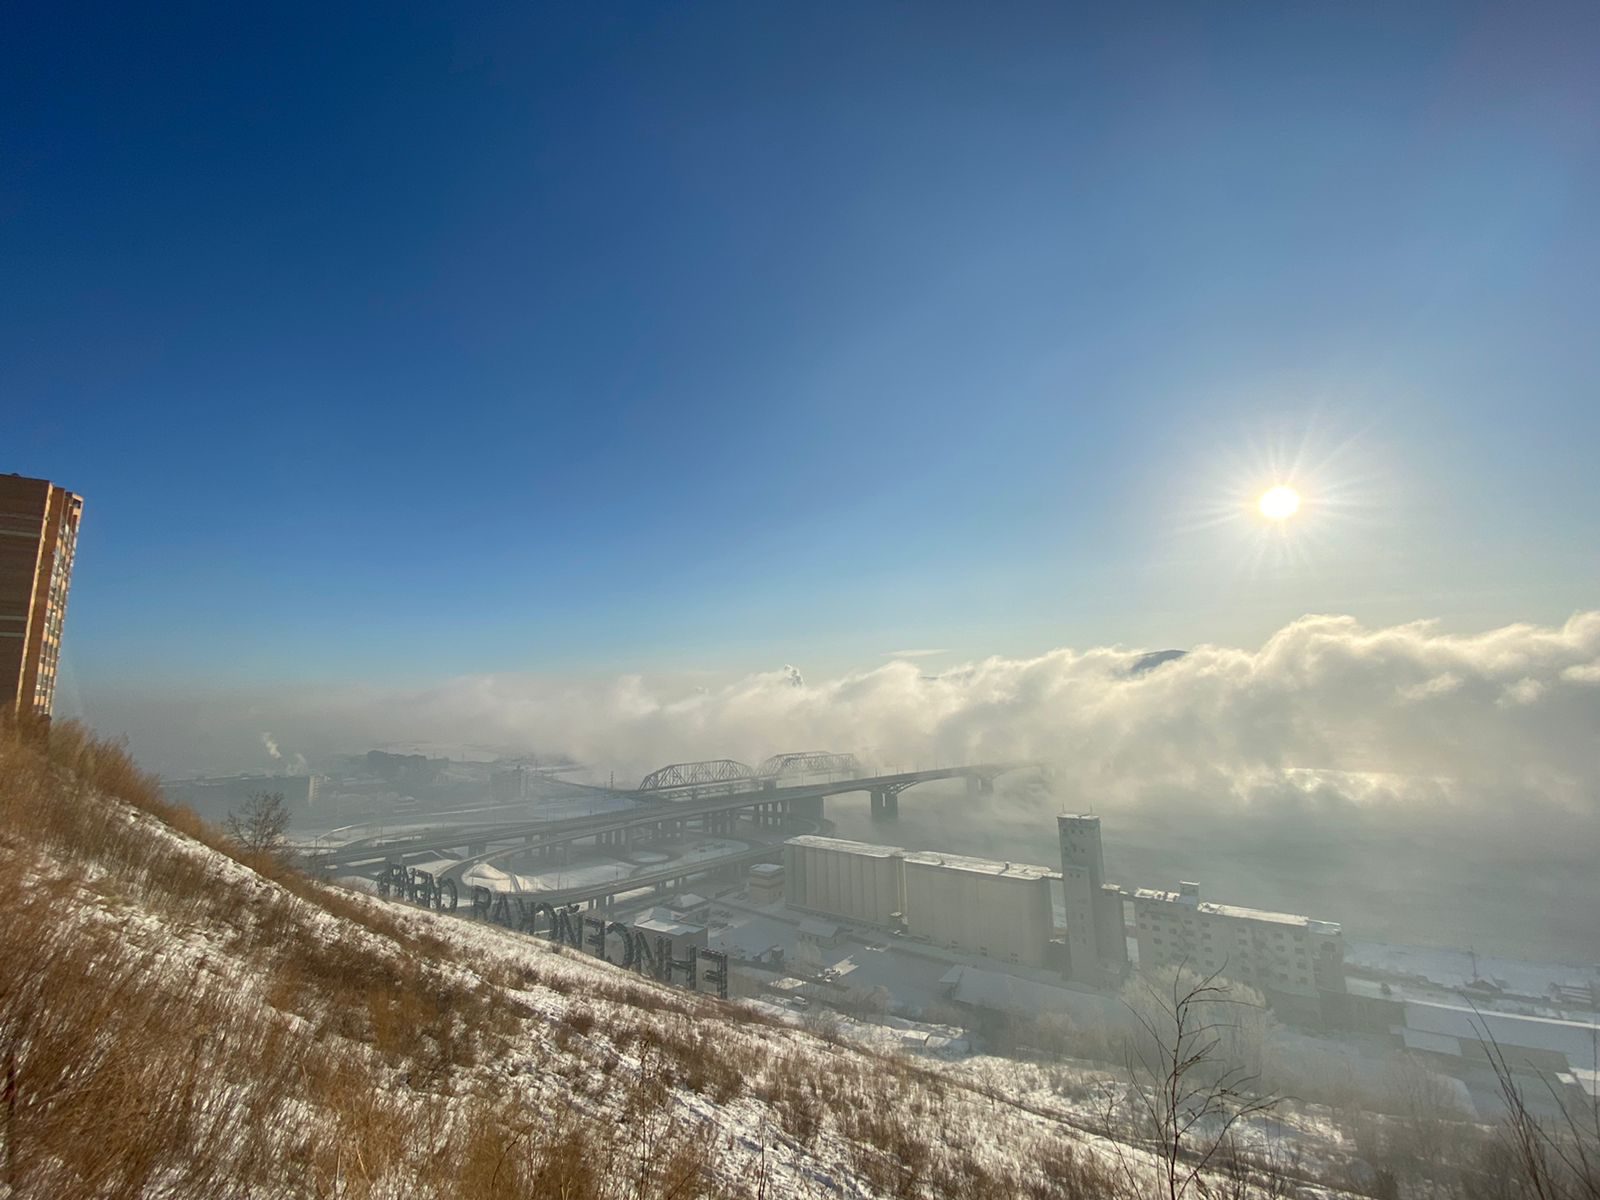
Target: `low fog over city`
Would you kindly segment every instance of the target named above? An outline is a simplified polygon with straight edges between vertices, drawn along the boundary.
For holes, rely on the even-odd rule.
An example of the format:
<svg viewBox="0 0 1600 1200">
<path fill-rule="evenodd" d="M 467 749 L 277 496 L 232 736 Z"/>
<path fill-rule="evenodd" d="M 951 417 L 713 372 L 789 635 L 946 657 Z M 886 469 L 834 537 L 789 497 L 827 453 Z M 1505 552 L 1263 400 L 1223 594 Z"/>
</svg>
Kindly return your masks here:
<svg viewBox="0 0 1600 1200">
<path fill-rule="evenodd" d="M 108 701 L 103 719 L 128 732 L 148 760 L 175 774 L 305 773 L 337 756 L 376 747 L 479 760 L 541 755 L 578 764 L 570 778 L 631 787 L 652 769 L 673 761 L 729 757 L 754 762 L 784 749 L 818 746 L 850 751 L 885 770 L 1020 759 L 1049 764 L 1048 777 L 1002 787 L 977 806 L 946 788 L 913 794 L 901 810 L 897 839 L 1004 858 L 1048 857 L 1056 811 L 1095 811 L 1116 828 L 1106 850 L 1119 875 L 1143 882 L 1199 873 L 1243 902 L 1330 912 L 1370 937 L 1596 959 L 1600 872 L 1594 869 L 1600 773 L 1591 733 L 1600 727 L 1600 613 L 1581 613 L 1560 626 L 1517 625 L 1457 635 L 1428 622 L 1372 629 L 1348 617 L 1304 617 L 1256 647 L 1198 646 L 1153 665 L 1146 651 L 1065 648 L 1027 659 L 990 658 L 935 668 L 916 656 L 823 680 L 788 668 L 700 684 L 654 683 L 642 676 L 565 680 L 506 674 L 462 677 L 422 689 L 326 687 Z M 854 838 L 868 830 L 866 805 L 842 806 L 837 821 Z"/>
<path fill-rule="evenodd" d="M 25 2 L 0 52 L 0 257 L 0 840 L 0 1197 L 561 1197 L 565 1200 L 1525 1200 L 1600 1196 L 1600 356 L 1600 9 L 1562 1 L 1388 6 L 512 5 L 82 11 Z"/>
</svg>

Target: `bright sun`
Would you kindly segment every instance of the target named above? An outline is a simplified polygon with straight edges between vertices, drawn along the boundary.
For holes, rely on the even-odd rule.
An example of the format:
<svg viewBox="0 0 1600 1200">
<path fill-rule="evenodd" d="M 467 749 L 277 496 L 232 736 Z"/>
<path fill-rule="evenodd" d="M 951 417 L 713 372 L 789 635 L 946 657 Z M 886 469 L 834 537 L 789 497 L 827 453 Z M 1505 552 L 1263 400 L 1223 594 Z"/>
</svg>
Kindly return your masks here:
<svg viewBox="0 0 1600 1200">
<path fill-rule="evenodd" d="M 1299 493 L 1291 487 L 1280 485 L 1271 488 L 1261 495 L 1258 503 L 1260 511 L 1266 518 L 1275 521 L 1283 521 L 1294 515 L 1300 507 L 1301 499 Z"/>
</svg>

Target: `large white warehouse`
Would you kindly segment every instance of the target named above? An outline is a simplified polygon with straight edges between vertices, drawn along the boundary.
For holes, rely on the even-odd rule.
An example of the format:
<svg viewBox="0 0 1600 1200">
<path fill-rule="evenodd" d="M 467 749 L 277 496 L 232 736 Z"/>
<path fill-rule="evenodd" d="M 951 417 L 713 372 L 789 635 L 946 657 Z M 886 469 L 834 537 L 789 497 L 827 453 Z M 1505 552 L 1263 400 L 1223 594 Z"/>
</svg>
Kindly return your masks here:
<svg viewBox="0 0 1600 1200">
<path fill-rule="evenodd" d="M 785 900 L 790 907 L 821 913 L 845 920 L 886 927 L 894 927 L 904 910 L 902 849 L 806 834 L 785 842 Z"/>
<path fill-rule="evenodd" d="M 1061 878 L 1060 873 L 1040 866 L 1001 862 L 936 852 L 921 852 L 904 855 L 905 910 L 910 932 L 939 945 L 1031 967 L 1046 965 L 1053 925 L 1050 880 Z"/>
<path fill-rule="evenodd" d="M 785 846 L 785 895 L 788 906 L 862 924 L 905 928 L 909 934 L 948 948 L 1030 966 L 1046 965 L 1054 926 L 1050 884 L 1062 876 L 1046 867 L 1000 862 L 936 852 L 909 852 L 900 848 L 808 835 L 790 839 Z"/>
</svg>

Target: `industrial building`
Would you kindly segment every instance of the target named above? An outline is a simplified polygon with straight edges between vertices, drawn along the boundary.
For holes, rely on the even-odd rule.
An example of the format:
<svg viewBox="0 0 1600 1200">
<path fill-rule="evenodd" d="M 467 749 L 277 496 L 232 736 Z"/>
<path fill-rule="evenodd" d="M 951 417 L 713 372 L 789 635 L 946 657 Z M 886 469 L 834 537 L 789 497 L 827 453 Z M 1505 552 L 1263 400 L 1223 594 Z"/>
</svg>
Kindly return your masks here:
<svg viewBox="0 0 1600 1200">
<path fill-rule="evenodd" d="M 1105 882 L 1100 820 L 1097 816 L 1064 814 L 1057 817 L 1065 910 L 1068 963 L 1066 973 L 1077 981 L 1101 985 L 1113 985 L 1125 975 L 1128 964 L 1122 889 Z"/>
<path fill-rule="evenodd" d="M 757 905 L 766 905 L 778 903 L 784 899 L 785 885 L 785 869 L 781 864 L 771 863 L 756 863 L 749 869 L 747 884 L 747 892 L 750 902 Z"/>
<path fill-rule="evenodd" d="M 687 958 L 690 950 L 704 950 L 708 948 L 708 931 L 705 926 L 684 921 L 675 913 L 666 907 L 658 906 L 645 911 L 629 923 L 635 931 L 670 939 L 672 957 L 676 959 Z"/>
<path fill-rule="evenodd" d="M 1061 876 L 1050 868 L 933 852 L 922 852 L 903 855 L 906 931 L 934 944 L 1003 961 L 1037 967 L 1047 964 L 1053 925 L 1053 909 L 1049 883 Z"/>
<path fill-rule="evenodd" d="M 751 874 L 752 894 L 773 895 L 780 878 L 788 907 L 840 922 L 897 930 L 919 941 L 1020 966 L 1059 968 L 1073 982 L 1114 989 L 1130 967 L 1125 907 L 1132 900 L 1140 967 L 1148 972 L 1181 965 L 1259 989 L 1279 1011 L 1333 1024 L 1340 1018 L 1345 994 L 1343 935 L 1339 924 L 1293 915 L 1200 900 L 1199 884 L 1183 883 L 1177 892 L 1142 889 L 1130 894 L 1105 881 L 1099 817 L 1065 813 L 1057 818 L 1062 870 L 930 851 L 918 851 L 812 835 L 787 840 L 784 867 Z M 1065 932 L 1056 926 L 1052 890 L 1059 879 L 1064 899 Z"/>
<path fill-rule="evenodd" d="M 1464 1078 L 1488 1064 L 1491 1048 L 1497 1046 L 1509 1070 L 1528 1076 L 1526 1082 L 1538 1092 L 1554 1089 L 1566 1091 L 1566 1102 L 1584 1107 L 1600 1098 L 1600 1073 L 1597 1069 L 1597 1048 L 1600 1044 L 1600 1016 L 1557 1008 L 1540 1011 L 1507 1011 L 1490 998 L 1460 1003 L 1468 989 L 1455 990 L 1410 982 L 1391 983 L 1357 977 L 1347 981 L 1347 1027 L 1392 1038 L 1394 1047 L 1428 1056 L 1435 1066 Z M 1510 1001 L 1518 1009 L 1532 1006 L 1525 997 Z"/>
<path fill-rule="evenodd" d="M 689 924 L 706 925 L 710 923 L 712 907 L 710 899 L 697 893 L 685 891 L 672 898 L 666 906 L 676 919 Z"/>
<path fill-rule="evenodd" d="M 1183 964 L 1204 975 L 1213 973 L 1260 990 L 1276 1007 L 1318 1019 L 1327 1018 L 1330 999 L 1345 993 L 1343 933 L 1339 924 L 1291 914 L 1201 901 L 1199 883 L 1182 882 L 1178 892 L 1139 889 L 1133 893 L 1140 967 L 1144 972 Z"/>
<path fill-rule="evenodd" d="M 785 842 L 785 898 L 789 907 L 883 928 L 898 928 L 904 914 L 903 849 L 805 834 Z"/>
<path fill-rule="evenodd" d="M 66 606 L 82 509 L 82 498 L 47 481 L 14 475 L 0 475 L 0 710 L 48 718 L 52 714 Z"/>
<path fill-rule="evenodd" d="M 527 799 L 530 794 L 530 772 L 523 765 L 517 765 L 508 769 L 494 771 L 491 776 L 491 795 L 496 802 L 510 803 Z"/>
<path fill-rule="evenodd" d="M 1048 868 L 932 852 L 909 852 L 904 849 L 809 835 L 792 838 L 785 845 L 784 891 L 790 907 L 849 922 L 902 930 L 910 936 L 947 948 L 1030 966 L 1044 966 L 1050 961 L 1053 915 L 1050 887 L 1060 874 Z"/>
</svg>

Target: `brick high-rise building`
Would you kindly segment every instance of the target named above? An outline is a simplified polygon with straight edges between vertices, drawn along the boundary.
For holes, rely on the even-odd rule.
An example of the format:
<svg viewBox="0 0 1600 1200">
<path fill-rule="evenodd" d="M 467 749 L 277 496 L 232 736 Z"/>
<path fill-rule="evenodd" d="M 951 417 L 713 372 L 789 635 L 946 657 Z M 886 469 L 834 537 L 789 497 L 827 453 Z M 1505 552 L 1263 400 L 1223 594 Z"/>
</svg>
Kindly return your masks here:
<svg viewBox="0 0 1600 1200">
<path fill-rule="evenodd" d="M 44 480 L 0 474 L 0 711 L 48 717 L 52 711 L 63 626 L 83 499 Z"/>
</svg>

